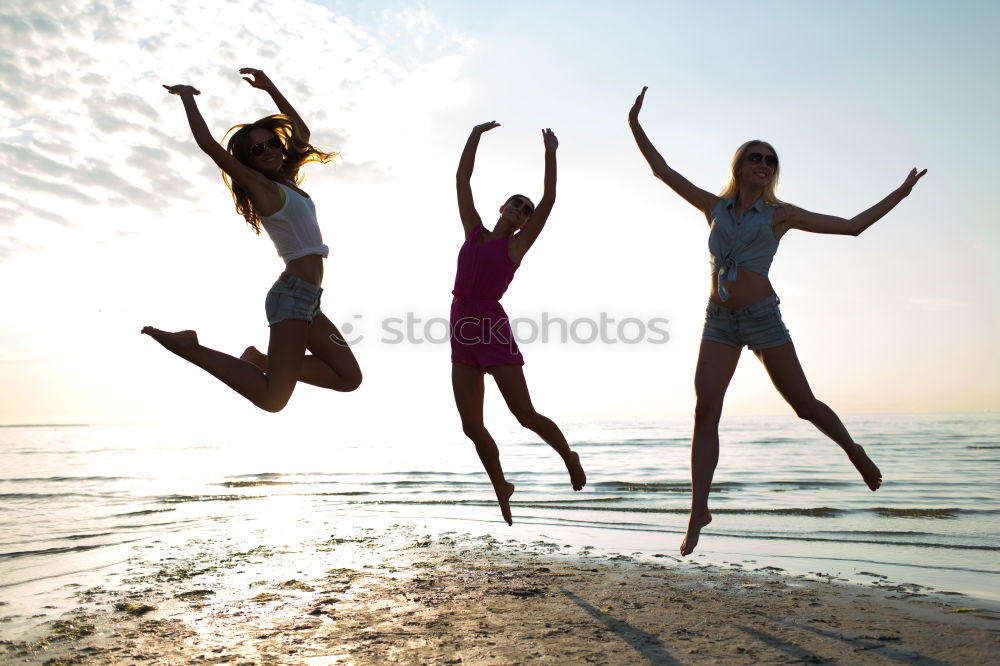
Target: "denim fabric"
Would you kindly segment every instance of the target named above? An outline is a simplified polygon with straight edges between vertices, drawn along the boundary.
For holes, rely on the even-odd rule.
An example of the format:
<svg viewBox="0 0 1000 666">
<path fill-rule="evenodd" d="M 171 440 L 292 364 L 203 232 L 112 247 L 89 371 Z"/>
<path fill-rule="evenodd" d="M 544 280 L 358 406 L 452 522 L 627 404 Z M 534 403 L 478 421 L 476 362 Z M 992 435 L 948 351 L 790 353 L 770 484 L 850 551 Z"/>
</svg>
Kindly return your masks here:
<svg viewBox="0 0 1000 666">
<path fill-rule="evenodd" d="M 265 300 L 265 310 L 269 326 L 288 319 L 304 320 L 311 324 L 313 320 L 320 312 L 320 300 L 323 289 L 292 275 L 285 280 L 280 279 L 276 281 L 269 291 Z"/>
<path fill-rule="evenodd" d="M 772 296 L 740 309 L 725 308 L 710 301 L 706 310 L 705 323 L 702 339 L 740 348 L 745 346 L 754 351 L 776 347 L 792 341 L 791 337 L 782 320 L 777 295 Z"/>
</svg>

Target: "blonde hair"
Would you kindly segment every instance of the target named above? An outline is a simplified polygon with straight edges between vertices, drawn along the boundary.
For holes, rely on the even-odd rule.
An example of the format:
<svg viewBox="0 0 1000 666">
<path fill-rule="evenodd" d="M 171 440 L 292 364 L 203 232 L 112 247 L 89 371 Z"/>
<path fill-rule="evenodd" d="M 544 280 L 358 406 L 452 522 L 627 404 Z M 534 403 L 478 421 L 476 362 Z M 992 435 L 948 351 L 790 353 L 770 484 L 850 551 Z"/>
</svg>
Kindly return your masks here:
<svg viewBox="0 0 1000 666">
<path fill-rule="evenodd" d="M 251 156 L 249 134 L 255 129 L 263 129 L 273 132 L 280 141 L 283 158 L 280 174 L 282 178 L 298 184 L 302 183 L 303 177 L 298 171 L 306 164 L 312 162 L 328 163 L 340 155 L 336 152 L 325 152 L 302 140 L 291 120 L 282 114 L 275 114 L 248 124 L 240 124 L 233 127 L 225 134 L 230 137 L 227 144 L 227 151 L 244 165 L 254 168 Z M 242 215 L 256 234 L 260 234 L 261 226 L 259 214 L 255 211 L 248 193 L 241 185 L 222 171 L 222 176 L 233 197 L 237 212 Z"/>
<path fill-rule="evenodd" d="M 739 147 L 732 158 L 729 181 L 719 195 L 723 199 L 731 199 L 739 196 L 739 183 L 736 172 L 738 167 L 753 147 L 761 146 L 771 150 L 777 158 L 777 151 L 768 142 L 761 140 L 750 140 Z M 774 206 L 784 205 L 782 201 L 777 198 L 776 191 L 779 176 L 780 162 L 775 166 L 773 176 L 769 183 L 764 187 L 763 198 L 765 203 Z"/>
</svg>

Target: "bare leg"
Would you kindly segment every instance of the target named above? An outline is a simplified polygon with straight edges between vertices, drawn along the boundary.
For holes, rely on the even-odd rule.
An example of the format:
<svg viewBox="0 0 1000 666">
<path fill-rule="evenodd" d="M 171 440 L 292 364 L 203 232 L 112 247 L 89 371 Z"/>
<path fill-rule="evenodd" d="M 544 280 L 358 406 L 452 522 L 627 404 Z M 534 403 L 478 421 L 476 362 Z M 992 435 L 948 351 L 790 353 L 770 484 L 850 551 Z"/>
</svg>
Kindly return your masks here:
<svg viewBox="0 0 1000 666">
<path fill-rule="evenodd" d="M 842 448 L 869 488 L 874 491 L 880 487 L 882 478 L 880 470 L 869 458 L 862 447 L 855 443 L 839 418 L 827 405 L 821 402 L 813 395 L 796 354 L 793 343 L 788 343 L 777 347 L 755 352 L 764 365 L 775 386 L 784 399 L 792 406 L 798 416 L 813 423 L 819 430 Z"/>
<path fill-rule="evenodd" d="M 536 433 L 561 456 L 569 473 L 572 487 L 577 492 L 586 485 L 586 475 L 580 462 L 579 455 L 571 450 L 563 434 L 556 424 L 548 418 L 538 413 L 533 406 L 521 365 L 510 364 L 490 367 L 490 370 L 510 410 L 520 424 Z"/>
<path fill-rule="evenodd" d="M 149 335 L 171 352 L 207 371 L 262 409 L 273 412 L 279 411 L 287 404 L 296 383 L 307 341 L 308 325 L 304 320 L 286 320 L 271 327 L 270 339 L 268 352 L 269 366 L 266 373 L 252 363 L 206 347 L 200 344 L 194 331 L 167 332 L 148 326 L 142 329 L 142 333 Z"/>
<path fill-rule="evenodd" d="M 299 374 L 298 381 L 320 387 L 345 392 L 354 391 L 362 382 L 362 373 L 355 357 L 337 328 L 326 316 L 322 314 L 315 318 L 309 330 L 307 348 L 314 353 L 305 355 Z M 268 357 L 252 346 L 244 351 L 240 358 L 256 366 L 263 372 L 267 371 Z"/>
<path fill-rule="evenodd" d="M 473 441 L 480 459 L 492 483 L 502 515 L 508 525 L 513 525 L 509 502 L 515 487 L 505 479 L 499 457 L 498 447 L 488 431 L 484 427 L 482 414 L 484 394 L 484 383 L 481 371 L 477 368 L 459 363 L 452 363 L 452 381 L 456 404 L 462 420 L 463 431 Z"/>
<path fill-rule="evenodd" d="M 248 346 L 240 357 L 240 360 L 250 363 L 257 367 L 261 372 L 266 373 L 267 369 L 267 355 L 261 352 L 254 346 Z"/>
<path fill-rule="evenodd" d="M 691 458 L 692 497 L 688 527 L 680 546 L 680 555 L 685 556 L 693 552 L 698 542 L 701 529 L 710 523 L 712 518 L 708 508 L 708 498 L 719 457 L 719 442 L 718 429 L 725 393 L 739 361 L 741 349 L 716 342 L 702 341 L 695 376 L 696 403 L 694 428 L 692 437 Z"/>
</svg>

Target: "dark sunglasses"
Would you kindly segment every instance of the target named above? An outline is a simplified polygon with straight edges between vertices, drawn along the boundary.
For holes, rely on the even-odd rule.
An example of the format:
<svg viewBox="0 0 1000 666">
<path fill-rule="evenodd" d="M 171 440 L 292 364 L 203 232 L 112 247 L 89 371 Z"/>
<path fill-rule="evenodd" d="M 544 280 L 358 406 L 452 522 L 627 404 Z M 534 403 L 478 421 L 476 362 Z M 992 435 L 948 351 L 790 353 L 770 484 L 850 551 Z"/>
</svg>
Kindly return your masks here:
<svg viewBox="0 0 1000 666">
<path fill-rule="evenodd" d="M 251 145 L 249 149 L 251 154 L 254 156 L 261 156 L 265 151 L 267 147 L 275 148 L 280 150 L 282 146 L 281 141 L 276 137 L 272 137 L 266 141 Z"/>
<path fill-rule="evenodd" d="M 533 212 L 534 209 L 531 203 L 520 197 L 514 197 L 510 198 L 509 203 L 516 207 L 520 207 L 523 213 L 530 216 Z"/>
<path fill-rule="evenodd" d="M 747 158 L 750 163 L 757 164 L 761 163 L 763 161 L 768 167 L 775 168 L 778 164 L 778 158 L 774 155 L 764 155 L 758 152 L 752 152 L 747 155 Z"/>
</svg>

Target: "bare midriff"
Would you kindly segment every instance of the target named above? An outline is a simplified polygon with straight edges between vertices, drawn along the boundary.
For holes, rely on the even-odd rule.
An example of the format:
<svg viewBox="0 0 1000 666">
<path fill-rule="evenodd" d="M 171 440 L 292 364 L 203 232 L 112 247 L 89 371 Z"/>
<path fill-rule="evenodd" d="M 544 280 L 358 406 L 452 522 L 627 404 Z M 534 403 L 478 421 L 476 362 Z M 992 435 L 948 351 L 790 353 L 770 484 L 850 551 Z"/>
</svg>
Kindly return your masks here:
<svg viewBox="0 0 1000 666">
<path fill-rule="evenodd" d="M 284 273 L 298 278 L 316 286 L 322 286 L 323 274 L 324 272 L 323 257 L 319 255 L 308 255 L 293 260 L 287 263 L 285 269 Z"/>
<path fill-rule="evenodd" d="M 726 301 L 722 301 L 717 292 L 716 275 L 711 275 L 711 292 L 710 299 L 715 303 L 723 307 L 731 309 L 739 309 L 751 305 L 768 297 L 775 293 L 768 278 L 752 271 L 740 267 L 737 279 L 733 281 L 726 280 L 726 285 L 729 290 L 729 297 Z"/>
</svg>

